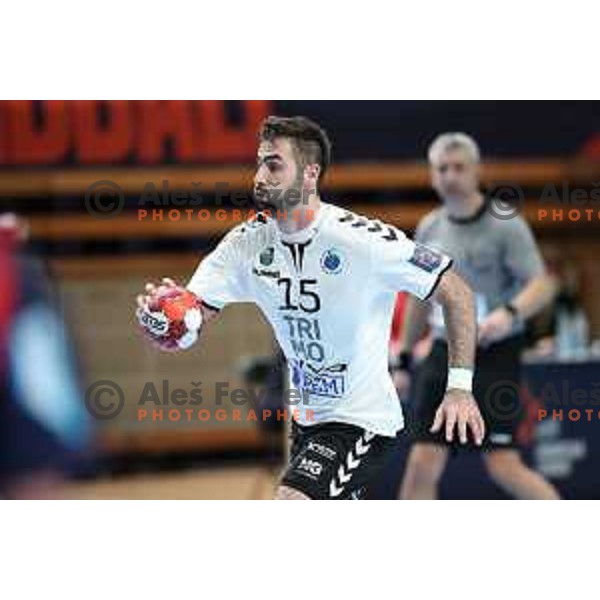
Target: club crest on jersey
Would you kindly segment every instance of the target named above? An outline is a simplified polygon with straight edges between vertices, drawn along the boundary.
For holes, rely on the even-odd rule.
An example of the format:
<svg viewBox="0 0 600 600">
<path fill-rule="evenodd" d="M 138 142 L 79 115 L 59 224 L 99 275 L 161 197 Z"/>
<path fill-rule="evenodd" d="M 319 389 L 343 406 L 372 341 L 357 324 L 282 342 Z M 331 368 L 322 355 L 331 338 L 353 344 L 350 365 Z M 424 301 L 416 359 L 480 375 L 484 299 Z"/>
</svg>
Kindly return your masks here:
<svg viewBox="0 0 600 600">
<path fill-rule="evenodd" d="M 321 267 L 323 271 L 327 274 L 335 275 L 341 273 L 343 266 L 343 256 L 339 250 L 332 248 L 324 252 L 321 258 Z"/>
<path fill-rule="evenodd" d="M 442 261 L 442 255 L 432 249 L 416 243 L 412 257 L 409 260 L 410 263 L 423 270 L 431 273 L 432 272 L 439 267 Z"/>
<path fill-rule="evenodd" d="M 262 251 L 259 256 L 259 261 L 262 266 L 269 266 L 273 263 L 274 257 L 274 248 L 271 246 Z"/>
</svg>

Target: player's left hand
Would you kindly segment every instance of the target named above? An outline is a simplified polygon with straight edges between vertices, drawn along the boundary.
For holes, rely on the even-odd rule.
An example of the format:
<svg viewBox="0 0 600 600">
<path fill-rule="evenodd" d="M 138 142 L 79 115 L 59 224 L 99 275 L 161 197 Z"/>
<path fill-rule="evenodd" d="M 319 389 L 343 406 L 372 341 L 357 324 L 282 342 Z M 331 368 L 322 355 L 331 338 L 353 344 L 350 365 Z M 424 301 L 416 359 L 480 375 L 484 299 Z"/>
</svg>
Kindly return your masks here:
<svg viewBox="0 0 600 600">
<path fill-rule="evenodd" d="M 466 444 L 468 440 L 468 429 L 470 429 L 476 444 L 481 446 L 485 433 L 485 425 L 476 401 L 472 394 L 464 390 L 454 389 L 448 389 L 436 413 L 433 425 L 430 430 L 433 434 L 440 431 L 445 422 L 445 437 L 447 442 L 453 442 L 455 427 L 458 427 L 458 436 L 461 443 Z"/>
<path fill-rule="evenodd" d="M 478 339 L 479 343 L 490 343 L 498 340 L 504 337 L 511 331 L 513 324 L 513 316 L 506 308 L 502 307 L 491 312 L 478 326 Z"/>
</svg>

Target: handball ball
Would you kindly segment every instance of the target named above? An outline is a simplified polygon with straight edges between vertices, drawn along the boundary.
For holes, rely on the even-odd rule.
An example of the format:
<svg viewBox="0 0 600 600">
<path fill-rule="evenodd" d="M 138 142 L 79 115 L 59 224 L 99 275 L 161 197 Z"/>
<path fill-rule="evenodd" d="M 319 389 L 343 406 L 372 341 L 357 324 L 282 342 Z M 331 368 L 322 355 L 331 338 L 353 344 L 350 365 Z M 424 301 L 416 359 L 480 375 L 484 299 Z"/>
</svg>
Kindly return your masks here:
<svg viewBox="0 0 600 600">
<path fill-rule="evenodd" d="M 197 341 L 202 323 L 202 314 L 200 308 L 200 299 L 189 291 L 179 286 L 159 288 L 157 292 L 153 294 L 145 307 L 138 309 L 137 315 L 138 321 L 145 336 L 153 343 L 163 350 L 173 352 L 190 348 Z"/>
</svg>

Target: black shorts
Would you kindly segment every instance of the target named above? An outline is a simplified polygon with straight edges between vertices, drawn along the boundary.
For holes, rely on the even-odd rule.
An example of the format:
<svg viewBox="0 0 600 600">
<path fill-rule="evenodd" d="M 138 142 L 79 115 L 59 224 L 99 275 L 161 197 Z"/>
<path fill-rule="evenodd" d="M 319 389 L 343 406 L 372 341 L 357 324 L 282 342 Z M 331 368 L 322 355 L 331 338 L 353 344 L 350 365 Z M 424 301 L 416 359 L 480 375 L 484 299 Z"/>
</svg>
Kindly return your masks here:
<svg viewBox="0 0 600 600">
<path fill-rule="evenodd" d="M 374 484 L 394 445 L 395 439 L 370 433 L 357 426 L 341 423 L 326 423 L 307 426 L 302 426 L 292 421 L 290 463 L 280 483 L 301 492 L 312 499 L 329 499 L 333 500 L 362 499 L 366 495 L 369 485 Z"/>
<path fill-rule="evenodd" d="M 486 425 L 486 435 L 482 446 L 484 450 L 490 450 L 516 447 L 515 437 L 516 429 L 522 417 L 523 411 L 519 396 L 520 374 L 521 374 L 520 357 L 523 346 L 523 336 L 514 336 L 506 340 L 493 344 L 486 348 L 478 348 L 473 386 L 473 391 Z M 436 412 L 445 394 L 448 367 L 446 342 L 437 339 L 433 345 L 431 353 L 416 370 L 413 391 L 411 395 L 414 402 L 414 421 L 411 428 L 415 441 L 436 443 L 446 445 L 444 429 L 436 434 L 429 433 Z M 460 446 L 455 440 L 451 445 Z M 470 447 L 477 448 L 473 443 Z"/>
</svg>

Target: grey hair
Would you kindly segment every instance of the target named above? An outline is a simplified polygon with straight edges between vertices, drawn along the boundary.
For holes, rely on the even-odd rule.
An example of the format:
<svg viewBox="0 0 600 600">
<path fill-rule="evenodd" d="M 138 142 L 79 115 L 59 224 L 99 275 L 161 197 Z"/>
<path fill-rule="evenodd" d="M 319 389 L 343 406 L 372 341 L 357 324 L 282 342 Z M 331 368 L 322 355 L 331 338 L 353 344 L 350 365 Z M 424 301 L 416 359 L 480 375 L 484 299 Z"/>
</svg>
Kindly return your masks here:
<svg viewBox="0 0 600 600">
<path fill-rule="evenodd" d="M 445 151 L 455 149 L 465 149 L 474 163 L 480 162 L 480 152 L 478 144 L 472 137 L 465 133 L 461 132 L 449 132 L 438 135 L 430 145 L 428 151 L 428 161 L 433 164 L 438 154 Z"/>
</svg>

